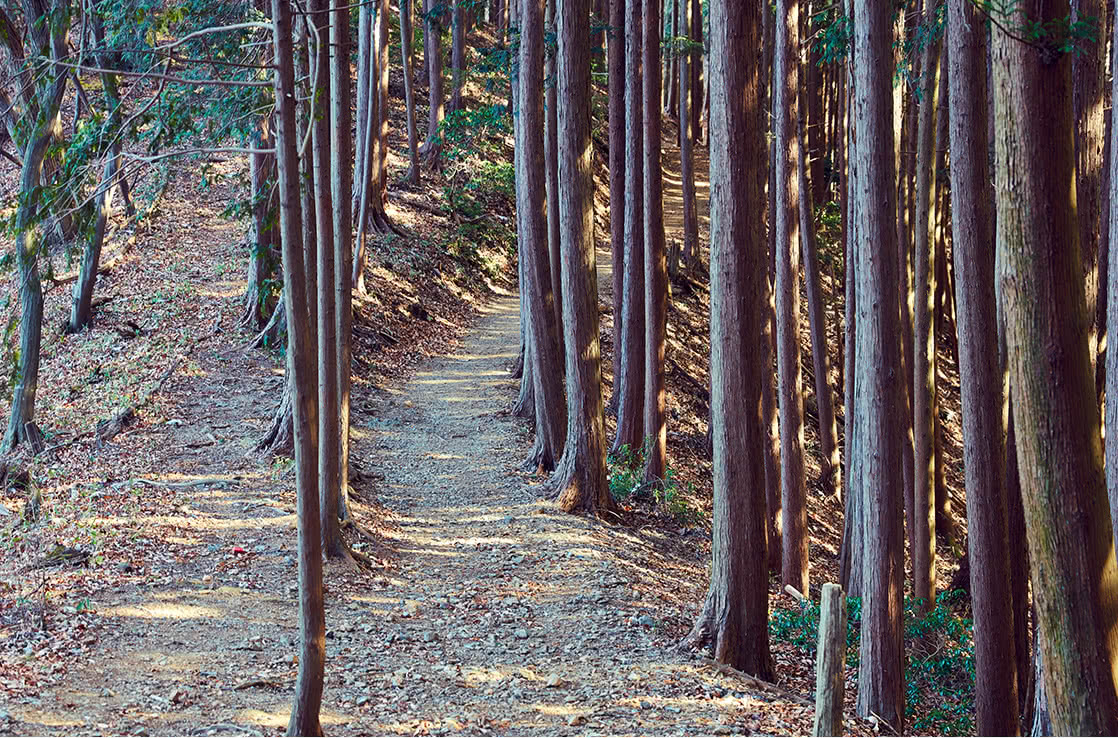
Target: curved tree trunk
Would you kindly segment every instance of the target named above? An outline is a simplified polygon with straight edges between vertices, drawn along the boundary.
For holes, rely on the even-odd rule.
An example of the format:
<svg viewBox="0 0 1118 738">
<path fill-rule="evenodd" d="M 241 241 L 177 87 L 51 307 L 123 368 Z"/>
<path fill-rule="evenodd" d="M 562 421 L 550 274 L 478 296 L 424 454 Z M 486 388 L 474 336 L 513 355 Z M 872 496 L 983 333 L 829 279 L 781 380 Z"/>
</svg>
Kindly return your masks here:
<svg viewBox="0 0 1118 738">
<path fill-rule="evenodd" d="M 947 69 L 953 105 L 950 111 L 951 179 L 953 210 L 953 255 L 956 263 L 961 389 L 972 607 L 974 618 L 976 727 L 979 735 L 1018 735 L 1018 675 L 1015 668 L 1006 668 L 1006 654 L 1016 652 L 1017 644 L 1008 531 L 1004 432 L 1001 421 L 1005 400 L 997 353 L 996 301 L 994 291 L 994 224 L 988 160 L 985 59 L 987 41 L 977 12 L 967 0 L 949 0 Z"/>
</svg>

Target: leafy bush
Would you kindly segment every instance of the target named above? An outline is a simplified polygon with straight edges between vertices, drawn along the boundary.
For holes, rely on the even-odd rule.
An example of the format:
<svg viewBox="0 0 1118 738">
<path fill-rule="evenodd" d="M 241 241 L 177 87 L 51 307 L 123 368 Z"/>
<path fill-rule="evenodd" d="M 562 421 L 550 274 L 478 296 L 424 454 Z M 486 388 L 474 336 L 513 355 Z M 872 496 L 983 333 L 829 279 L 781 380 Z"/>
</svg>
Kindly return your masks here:
<svg viewBox="0 0 1118 738">
<path fill-rule="evenodd" d="M 909 731 L 918 734 L 973 735 L 974 694 L 975 680 L 972 620 L 958 614 L 952 608 L 966 596 L 962 591 L 940 593 L 936 600 L 936 606 L 925 616 L 916 615 L 916 601 L 906 598 L 904 620 L 906 652 L 905 681 L 906 720 Z M 797 608 L 774 608 L 770 616 L 769 629 L 772 640 L 787 643 L 814 658 L 817 646 L 819 617 L 818 608 L 814 603 L 807 603 Z M 857 668 L 861 620 L 861 599 L 847 597 L 847 644 L 846 663 L 849 668 Z"/>
<path fill-rule="evenodd" d="M 685 524 L 693 524 L 702 520 L 702 513 L 691 505 L 680 486 L 674 468 L 667 468 L 664 479 L 645 484 L 643 477 L 644 458 L 652 440 L 648 437 L 640 451 L 634 451 L 627 445 L 623 445 L 618 453 L 607 456 L 607 469 L 611 496 L 617 501 L 651 499 L 657 508 L 679 522 Z"/>
</svg>

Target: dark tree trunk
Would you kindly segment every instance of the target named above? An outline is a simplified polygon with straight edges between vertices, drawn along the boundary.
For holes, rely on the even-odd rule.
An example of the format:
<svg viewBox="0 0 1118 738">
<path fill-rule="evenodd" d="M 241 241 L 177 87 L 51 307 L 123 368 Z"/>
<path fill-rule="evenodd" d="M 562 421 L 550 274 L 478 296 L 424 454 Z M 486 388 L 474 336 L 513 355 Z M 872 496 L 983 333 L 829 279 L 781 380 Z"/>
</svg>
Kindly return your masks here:
<svg viewBox="0 0 1118 738">
<path fill-rule="evenodd" d="M 412 60 L 413 56 L 412 46 L 413 38 L 412 7 L 413 0 L 400 0 L 399 16 L 402 45 L 402 58 L 408 139 L 409 143 L 410 165 L 406 178 L 414 186 L 418 186 L 420 179 L 420 168 L 418 152 L 418 139 L 416 118 Z"/>
<path fill-rule="evenodd" d="M 448 112 L 455 112 L 463 109 L 463 92 L 466 70 L 466 36 L 467 14 L 464 6 L 465 0 L 454 0 L 452 8 L 452 48 L 451 52 L 452 84 L 451 98 L 448 107 Z"/>
<path fill-rule="evenodd" d="M 799 257 L 800 253 L 798 160 L 799 144 L 796 130 L 799 75 L 799 0 L 777 0 L 772 81 L 774 110 L 773 123 L 773 140 L 776 152 L 774 220 L 775 224 L 776 268 L 775 292 L 781 452 L 782 583 L 794 587 L 806 596 L 809 588 L 809 577 L 806 495 L 803 460 L 803 407 L 800 344 Z"/>
<path fill-rule="evenodd" d="M 713 469 L 714 495 L 712 569 L 710 587 L 705 605 L 685 643 L 692 645 L 712 644 L 715 659 L 763 679 L 773 679 L 774 669 L 768 641 L 768 584 L 765 549 L 762 447 L 764 433 L 759 410 L 763 369 L 752 359 L 753 345 L 760 339 L 762 310 L 760 282 L 765 277 L 762 212 L 764 170 L 746 164 L 764 159 L 764 111 L 760 88 L 762 5 L 728 0 L 711 0 L 711 108 L 710 131 L 712 209 L 711 268 L 711 399 L 714 458 Z"/>
<path fill-rule="evenodd" d="M 679 100 L 679 122 L 683 232 L 682 259 L 687 268 L 694 268 L 698 259 L 698 218 L 695 188 L 694 159 L 693 147 L 694 143 L 694 131 L 689 124 L 690 120 L 690 91 L 694 81 L 692 71 L 692 54 L 689 50 L 679 56 L 680 73 L 679 78 L 680 89 Z M 682 37 L 691 38 L 690 15 L 687 8 L 681 4 L 680 19 Z M 686 0 L 678 0 L 682 3 Z"/>
<path fill-rule="evenodd" d="M 1019 732 L 1017 671 L 1008 667 L 1006 654 L 1015 653 L 1016 646 L 1005 474 L 1005 434 L 1002 421 L 1005 399 L 997 352 L 996 298 L 994 292 L 994 197 L 988 163 L 986 74 L 973 72 L 985 67 L 986 35 L 977 12 L 967 0 L 950 0 L 948 11 L 948 71 L 952 102 L 950 110 L 951 181 L 953 208 L 953 256 L 956 262 L 961 386 L 972 609 L 974 617 L 976 727 L 979 735 L 1015 735 Z"/>
<path fill-rule="evenodd" d="M 518 193 L 518 215 L 522 235 L 521 253 L 524 264 L 522 290 L 531 304 L 529 324 L 536 433 L 535 442 L 526 464 L 531 469 L 553 470 L 562 452 L 566 423 L 560 364 L 563 360 L 556 341 L 558 326 L 555 321 L 547 240 L 543 91 L 544 25 L 544 0 L 523 0 L 519 16 L 521 32 L 518 69 L 521 166 L 523 172 Z"/>
<path fill-rule="evenodd" d="M 294 701 L 288 728 L 288 735 L 321 735 L 320 712 L 323 688 L 325 653 L 325 622 L 316 463 L 317 455 L 317 423 L 315 354 L 306 288 L 305 264 L 313 259 L 313 252 L 300 249 L 302 234 L 297 151 L 291 8 L 287 0 L 273 0 L 275 79 L 277 164 L 280 196 L 280 226 L 285 278 L 285 300 L 287 304 L 289 344 L 287 367 L 294 386 L 294 426 L 299 556 L 299 616 L 301 649 Z"/>
<path fill-rule="evenodd" d="M 893 5 L 887 0 L 854 0 L 854 52 L 856 139 L 855 155 L 860 163 L 856 198 L 859 229 L 855 252 L 857 306 L 854 411 L 858 425 L 859 484 L 862 497 L 865 550 L 858 700 L 859 715 L 876 714 L 897 732 L 903 730 L 904 698 L 902 624 L 903 545 L 902 506 L 897 493 L 903 484 L 901 439 L 896 429 L 903 424 L 903 390 L 898 325 L 899 310 L 897 250 L 895 224 L 895 168 L 891 114 Z"/>
<path fill-rule="evenodd" d="M 645 348 L 644 303 L 644 214 L 643 189 L 644 185 L 643 120 L 643 41 L 642 0 L 632 0 L 626 3 L 625 36 L 626 87 L 625 91 L 627 148 L 625 165 L 624 226 L 623 240 L 625 249 L 621 323 L 622 327 L 621 342 L 616 354 L 618 363 L 615 378 L 618 397 L 617 434 L 611 450 L 616 454 L 627 448 L 634 453 L 640 450 L 644 436 L 644 360 Z"/>
<path fill-rule="evenodd" d="M 1054 731 L 1070 735 L 1118 733 L 1118 699 L 1112 666 L 1118 659 L 1118 641 L 1113 634 L 1118 611 L 1118 578 L 1103 469 L 1099 411 L 1095 402 L 1075 195 L 1074 119 L 1072 109 L 1072 54 L 1020 43 L 998 28 L 992 29 L 996 125 L 996 172 L 998 265 L 997 284 L 1004 298 L 1012 408 L 1032 574 L 1032 587 L 1046 694 Z M 1027 1 L 1020 6 L 1020 22 L 1053 26 L 1067 16 L 1066 6 Z"/>
<path fill-rule="evenodd" d="M 552 288 L 555 306 L 557 326 L 563 326 L 562 307 L 562 280 L 559 217 L 558 142 L 557 131 L 557 100 L 555 78 L 555 54 L 545 54 L 545 78 L 550 82 L 546 85 L 545 122 L 546 188 L 547 207 L 548 245 L 551 267 Z M 556 0 L 549 0 L 547 7 L 547 30 L 554 33 Z M 565 344 L 564 331 L 559 329 L 557 338 L 560 355 L 565 355 Z M 615 346 L 615 357 L 620 348 Z"/>
<path fill-rule="evenodd" d="M 420 152 L 432 167 L 438 167 L 439 138 L 439 127 L 445 115 L 442 70 L 443 66 L 441 44 L 442 23 L 436 10 L 442 0 L 426 0 L 425 11 L 424 48 L 427 65 L 429 96 L 429 114 L 427 138 Z"/>
<path fill-rule="evenodd" d="M 582 510 L 604 516 L 614 509 L 607 481 L 599 338 L 599 322 L 594 248 L 590 126 L 590 65 L 586 46 L 589 35 L 589 0 L 568 0 L 557 7 L 557 95 L 564 103 L 558 111 L 559 167 L 559 204 L 563 289 L 563 323 L 566 334 L 566 365 L 568 424 L 564 452 L 549 483 L 564 511 Z"/>
<path fill-rule="evenodd" d="M 626 0 L 609 0 L 609 35 L 607 53 L 608 78 L 609 164 L 609 194 L 610 244 L 612 260 L 612 303 L 613 331 L 612 335 L 615 389 L 611 402 L 615 410 L 620 398 L 617 381 L 620 372 L 623 316 L 625 233 L 624 209 L 625 195 L 626 130 L 625 121 L 625 47 L 624 25 Z"/>
<path fill-rule="evenodd" d="M 667 305 L 667 267 L 663 218 L 661 152 L 661 108 L 656 104 L 660 97 L 660 77 L 647 74 L 643 76 L 644 99 L 643 118 L 643 139 L 644 168 L 643 189 L 644 207 L 645 331 L 644 432 L 647 445 L 643 478 L 649 482 L 663 480 L 666 472 L 666 421 L 665 348 Z M 658 68 L 660 54 L 658 0 L 644 0 L 643 66 L 645 70 Z"/>
</svg>

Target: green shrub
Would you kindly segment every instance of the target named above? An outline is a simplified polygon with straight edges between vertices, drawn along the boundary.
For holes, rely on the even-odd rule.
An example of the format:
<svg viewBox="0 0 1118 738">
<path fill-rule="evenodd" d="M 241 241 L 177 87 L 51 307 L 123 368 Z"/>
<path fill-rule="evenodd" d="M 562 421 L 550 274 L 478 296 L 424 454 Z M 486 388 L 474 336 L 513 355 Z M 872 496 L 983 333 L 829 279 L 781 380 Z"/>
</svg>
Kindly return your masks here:
<svg viewBox="0 0 1118 738">
<path fill-rule="evenodd" d="M 962 591 L 940 593 L 935 606 L 925 617 L 916 615 L 916 601 L 906 598 L 904 618 L 906 661 L 904 680 L 907 729 L 914 734 L 971 735 L 974 731 L 974 691 L 975 681 L 972 620 L 953 611 L 953 606 L 961 602 L 965 595 Z M 774 608 L 770 616 L 769 629 L 772 640 L 787 643 L 814 658 L 818 639 L 818 609 L 815 603 L 806 603 L 797 608 Z M 857 668 L 861 620 L 861 599 L 847 597 L 847 644 L 846 663 L 849 668 Z"/>
</svg>

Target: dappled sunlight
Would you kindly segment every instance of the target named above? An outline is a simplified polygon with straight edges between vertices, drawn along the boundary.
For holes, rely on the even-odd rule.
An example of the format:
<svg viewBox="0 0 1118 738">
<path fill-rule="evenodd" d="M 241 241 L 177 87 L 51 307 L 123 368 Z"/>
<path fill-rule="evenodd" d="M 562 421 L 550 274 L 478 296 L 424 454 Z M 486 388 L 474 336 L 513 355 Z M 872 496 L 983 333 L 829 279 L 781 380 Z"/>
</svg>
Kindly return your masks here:
<svg viewBox="0 0 1118 738">
<path fill-rule="evenodd" d="M 225 614 L 216 608 L 192 605 L 165 603 L 153 603 L 144 605 L 128 605 L 105 608 L 101 614 L 108 617 L 130 617 L 150 619 L 182 619 L 215 618 L 221 617 Z"/>
</svg>

